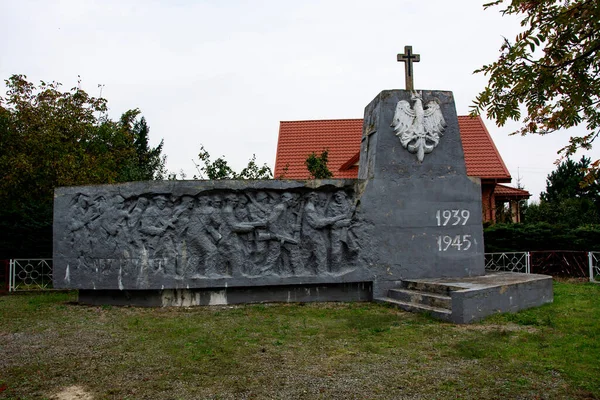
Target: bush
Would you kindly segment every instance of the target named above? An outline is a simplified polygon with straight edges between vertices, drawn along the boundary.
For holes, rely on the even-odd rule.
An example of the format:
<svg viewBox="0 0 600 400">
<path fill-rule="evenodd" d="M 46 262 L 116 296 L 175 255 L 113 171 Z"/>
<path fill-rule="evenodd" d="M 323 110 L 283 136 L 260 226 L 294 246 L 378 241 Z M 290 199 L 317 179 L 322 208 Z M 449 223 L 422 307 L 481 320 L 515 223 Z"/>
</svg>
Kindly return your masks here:
<svg viewBox="0 0 600 400">
<path fill-rule="evenodd" d="M 600 225 L 586 225 L 575 228 L 571 228 L 565 225 L 555 225 L 543 222 L 537 223 L 513 224 L 495 224 L 484 229 L 484 236 L 485 252 L 537 251 L 553 250 L 600 251 Z"/>
</svg>

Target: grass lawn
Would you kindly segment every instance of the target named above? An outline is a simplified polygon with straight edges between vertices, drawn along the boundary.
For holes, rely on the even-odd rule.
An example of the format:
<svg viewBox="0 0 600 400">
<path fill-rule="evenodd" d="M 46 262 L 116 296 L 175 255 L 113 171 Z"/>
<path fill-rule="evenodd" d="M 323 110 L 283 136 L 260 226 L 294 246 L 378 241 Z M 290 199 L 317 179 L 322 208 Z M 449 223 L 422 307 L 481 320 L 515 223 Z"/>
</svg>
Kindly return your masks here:
<svg viewBox="0 0 600 400">
<path fill-rule="evenodd" d="M 448 399 L 508 399 L 589 399 L 600 398 L 600 284 L 556 282 L 554 304 L 516 314 L 497 315 L 473 325 L 453 325 L 374 303 L 316 303 L 149 309 L 129 307 L 96 307 L 77 305 L 73 293 L 21 294 L 0 297 L 0 398 L 17 399 L 68 398 L 66 390 L 79 399 L 255 399 L 331 399 Z"/>
</svg>

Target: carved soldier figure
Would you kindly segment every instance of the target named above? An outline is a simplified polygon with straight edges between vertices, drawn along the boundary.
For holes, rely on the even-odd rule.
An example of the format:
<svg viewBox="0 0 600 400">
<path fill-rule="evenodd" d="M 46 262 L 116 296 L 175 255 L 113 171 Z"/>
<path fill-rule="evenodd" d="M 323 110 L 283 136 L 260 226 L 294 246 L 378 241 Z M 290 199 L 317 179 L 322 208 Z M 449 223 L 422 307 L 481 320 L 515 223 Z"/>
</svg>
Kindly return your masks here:
<svg viewBox="0 0 600 400">
<path fill-rule="evenodd" d="M 218 231 L 219 223 L 216 217 L 217 215 L 214 208 L 210 205 L 208 196 L 203 195 L 198 198 L 198 207 L 190 219 L 188 227 L 187 235 L 189 242 L 190 258 L 193 258 L 193 262 L 196 266 L 192 278 L 197 279 L 207 277 L 213 277 L 218 275 L 217 270 L 217 245 L 222 237 Z"/>
<path fill-rule="evenodd" d="M 334 225 L 340 221 L 347 218 L 347 214 L 342 214 L 332 217 L 324 217 L 322 212 L 317 209 L 317 204 L 321 203 L 317 192 L 312 192 L 308 194 L 306 204 L 304 208 L 304 217 L 302 222 L 301 239 L 303 258 L 305 268 L 310 268 L 310 272 L 318 275 L 328 272 L 328 251 L 325 227 Z"/>
<path fill-rule="evenodd" d="M 119 230 L 117 223 L 117 219 L 122 219 L 121 212 L 123 212 L 123 198 L 119 196 L 120 200 L 114 205 L 117 207 L 114 214 L 107 210 L 107 198 L 103 195 L 98 195 L 90 205 L 90 219 L 87 225 L 90 245 L 90 255 L 96 271 L 106 275 L 110 273 L 113 261 L 116 257 L 116 248 L 118 244 L 116 237 Z"/>
<path fill-rule="evenodd" d="M 221 212 L 222 223 L 219 229 L 222 239 L 219 244 L 219 256 L 220 270 L 229 276 L 243 272 L 242 268 L 244 257 L 244 253 L 239 234 L 249 233 L 253 231 L 256 225 L 248 222 L 242 222 L 238 220 L 235 214 L 235 210 L 238 205 L 238 197 L 232 193 L 225 196 L 225 204 Z M 263 221 L 262 225 L 266 224 Z"/>
<path fill-rule="evenodd" d="M 263 272 L 268 273 L 274 273 L 283 276 L 295 275 L 301 267 L 301 257 L 299 249 L 299 242 L 295 235 L 300 229 L 301 220 L 298 216 L 298 213 L 293 213 L 293 207 L 297 205 L 297 197 L 288 192 L 284 192 L 281 196 L 281 202 L 274 207 L 267 220 L 267 233 L 261 240 L 269 240 L 267 259 Z"/>
<path fill-rule="evenodd" d="M 144 213 L 149 204 L 149 200 L 145 197 L 140 196 L 137 200 L 133 208 L 130 212 L 127 221 L 127 228 L 129 248 L 126 252 L 126 258 L 134 258 L 141 257 L 143 253 L 148 251 L 144 247 L 144 243 L 140 234 Z"/>
<path fill-rule="evenodd" d="M 254 230 L 253 247 L 250 255 L 253 265 L 258 266 L 257 270 L 252 272 L 253 273 L 259 274 L 266 264 L 267 253 L 269 236 L 265 228 L 258 228 Z M 265 221 L 271 212 L 272 206 L 270 202 L 271 198 L 268 193 L 264 191 L 260 191 L 254 197 L 248 193 L 248 198 L 252 201 L 248 204 L 248 208 L 250 221 L 256 222 L 261 221 Z"/>
<path fill-rule="evenodd" d="M 127 220 L 129 215 L 125 208 L 125 199 L 120 195 L 116 195 L 111 198 L 111 205 L 102 213 L 101 220 L 101 233 L 106 245 L 109 257 L 121 258 L 125 249 L 121 248 L 125 238 Z"/>
<path fill-rule="evenodd" d="M 107 257 L 102 264 L 102 269 L 104 274 L 109 274 L 117 268 L 116 262 L 118 265 L 119 274 L 118 279 L 119 285 L 123 285 L 123 281 L 129 280 L 135 273 L 135 266 L 131 263 L 129 259 L 123 259 L 127 252 L 127 236 L 128 232 L 127 225 L 129 214 L 126 208 L 124 197 L 118 194 L 109 198 L 109 204 L 105 204 L 106 209 L 101 214 L 99 232 L 101 236 L 99 239 L 100 243 L 104 243 L 104 257 Z"/>
<path fill-rule="evenodd" d="M 86 216 L 90 211 L 90 201 L 88 196 L 84 194 L 78 194 L 75 197 L 74 205 L 72 201 L 71 209 L 73 214 L 68 228 L 70 233 L 77 232 L 85 227 L 88 219 Z"/>
<path fill-rule="evenodd" d="M 71 209 L 73 213 L 68 227 L 71 245 L 75 249 L 79 267 L 90 265 L 88 259 L 91 252 L 91 245 L 88 225 L 91 219 L 91 214 L 92 212 L 90 198 L 84 194 L 78 194 L 75 199 L 75 203 Z"/>
<path fill-rule="evenodd" d="M 319 200 L 317 209 L 318 209 L 324 216 L 327 209 L 328 204 L 329 200 L 329 195 L 328 197 L 327 193 L 323 193 L 319 192 L 318 196 Z"/>
<path fill-rule="evenodd" d="M 237 221 L 242 222 L 250 222 L 250 213 L 248 207 L 249 198 L 245 194 L 241 193 L 237 199 L 237 205 L 234 210 L 234 214 Z M 250 259 L 250 256 L 253 250 L 253 232 L 245 233 L 239 235 L 241 243 L 242 256 L 244 260 L 248 263 Z M 246 268 L 247 270 L 250 268 Z"/>
<path fill-rule="evenodd" d="M 181 198 L 181 203 L 176 207 L 174 212 L 175 232 L 174 237 L 176 241 L 176 251 L 177 255 L 176 260 L 176 267 L 177 275 L 181 276 L 185 276 L 190 263 L 189 240 L 188 230 L 189 230 L 190 221 L 195 203 L 195 197 L 188 195 L 183 195 Z"/>
<path fill-rule="evenodd" d="M 344 252 L 348 251 L 355 250 L 354 242 L 349 235 L 348 229 L 350 226 L 352 216 L 356 208 L 350 205 L 345 192 L 340 190 L 334 194 L 334 201 L 330 203 L 327 212 L 329 216 L 341 218 L 331 227 L 331 272 L 339 272 L 343 265 Z"/>
<path fill-rule="evenodd" d="M 249 217 L 250 213 L 248 209 L 248 204 L 249 200 L 247 196 L 242 193 L 237 199 L 237 205 L 234 210 L 235 216 L 239 221 L 244 222 L 250 221 Z"/>
<path fill-rule="evenodd" d="M 140 231 L 145 235 L 146 245 L 155 263 L 155 272 L 162 271 L 165 275 L 179 277 L 175 276 L 176 252 L 173 240 L 173 233 L 175 229 L 172 209 L 167 206 L 167 198 L 162 195 L 154 196 L 154 204 L 149 206 L 146 211 L 144 217 L 144 221 L 148 223 L 141 226 Z"/>
<path fill-rule="evenodd" d="M 222 206 L 222 199 L 220 195 L 218 194 L 214 194 L 211 200 L 212 209 L 213 208 L 217 214 L 221 214 L 220 213 Z"/>
<path fill-rule="evenodd" d="M 87 225 L 89 230 L 88 234 L 90 239 L 91 247 L 90 252 L 93 257 L 97 259 L 108 258 L 108 256 L 106 249 L 106 244 L 99 239 L 105 237 L 105 233 L 102 229 L 102 225 L 104 218 L 104 214 L 106 206 L 106 198 L 101 195 L 96 197 L 90 205 L 90 215 L 91 215 L 89 224 Z"/>
</svg>

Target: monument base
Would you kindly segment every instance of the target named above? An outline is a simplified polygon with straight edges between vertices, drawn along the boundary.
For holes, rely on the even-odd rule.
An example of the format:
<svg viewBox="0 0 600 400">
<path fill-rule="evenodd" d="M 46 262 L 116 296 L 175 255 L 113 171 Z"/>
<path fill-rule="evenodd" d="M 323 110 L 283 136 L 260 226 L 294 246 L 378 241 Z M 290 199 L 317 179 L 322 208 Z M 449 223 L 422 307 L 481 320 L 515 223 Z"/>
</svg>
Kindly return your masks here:
<svg viewBox="0 0 600 400">
<path fill-rule="evenodd" d="M 495 313 L 510 312 L 515 312 L 553 302 L 552 277 L 545 275 L 504 272 L 497 272 L 475 277 L 455 278 L 421 279 L 402 280 L 396 288 L 388 289 L 387 296 L 375 298 L 375 301 L 390 303 L 408 311 L 428 313 L 436 318 L 455 323 L 468 323 L 475 322 Z"/>
<path fill-rule="evenodd" d="M 552 277 L 546 275 L 499 272 L 475 277 L 423 279 L 409 279 L 387 283 L 394 284 L 384 296 L 374 295 L 373 282 L 354 282 L 318 284 L 188 289 L 142 290 L 79 290 L 79 303 L 94 305 L 135 306 L 146 307 L 224 305 L 275 302 L 375 301 L 392 304 L 407 311 L 428 313 L 436 318 L 455 323 L 469 323 L 478 321 L 492 314 L 506 312 L 515 312 L 553 302 Z"/>
<path fill-rule="evenodd" d="M 79 290 L 78 302 L 83 304 L 98 305 L 134 306 L 147 307 L 177 306 L 224 305 L 252 303 L 281 302 L 369 301 L 373 299 L 371 282 L 348 282 L 346 283 L 264 286 L 191 289 L 139 290 Z"/>
</svg>

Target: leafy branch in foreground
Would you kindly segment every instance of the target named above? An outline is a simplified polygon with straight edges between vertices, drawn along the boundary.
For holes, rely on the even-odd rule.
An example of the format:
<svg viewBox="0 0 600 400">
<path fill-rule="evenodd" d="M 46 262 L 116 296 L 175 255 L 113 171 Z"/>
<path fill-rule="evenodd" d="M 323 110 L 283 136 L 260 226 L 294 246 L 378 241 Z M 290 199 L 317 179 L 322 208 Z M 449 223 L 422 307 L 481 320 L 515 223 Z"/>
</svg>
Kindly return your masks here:
<svg viewBox="0 0 600 400">
<path fill-rule="evenodd" d="M 584 135 L 571 137 L 568 144 L 558 151 L 566 156 L 573 155 L 579 148 L 589 150 L 600 133 L 600 2 L 596 0 L 544 1 L 522 0 L 498 0 L 483 5 L 487 8 L 504 4 L 502 14 L 520 16 L 524 31 L 518 34 L 513 43 L 506 38 L 500 49 L 501 54 L 498 60 L 475 71 L 489 77 L 488 86 L 474 99 L 471 114 L 476 115 L 485 110 L 488 118 L 495 120 L 498 126 L 502 126 L 509 120 L 521 120 L 521 110 L 524 105 L 525 111 L 522 127 L 512 134 L 546 134 L 585 123 L 588 132 Z"/>
</svg>

